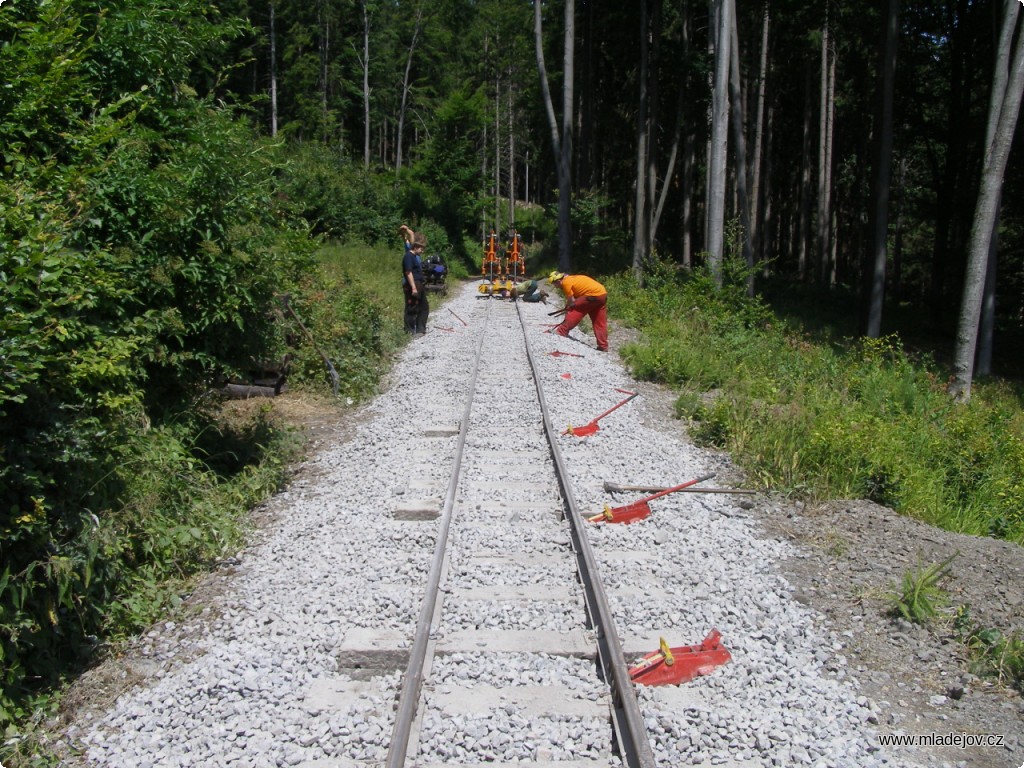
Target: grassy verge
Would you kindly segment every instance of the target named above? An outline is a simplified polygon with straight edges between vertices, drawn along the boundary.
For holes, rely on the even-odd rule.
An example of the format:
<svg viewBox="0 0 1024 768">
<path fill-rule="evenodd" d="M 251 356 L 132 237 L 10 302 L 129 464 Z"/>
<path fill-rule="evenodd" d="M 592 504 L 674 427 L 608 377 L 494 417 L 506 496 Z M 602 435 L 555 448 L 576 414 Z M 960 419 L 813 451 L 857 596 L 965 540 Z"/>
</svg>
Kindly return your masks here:
<svg viewBox="0 0 1024 768">
<path fill-rule="evenodd" d="M 627 275 L 609 280 L 617 318 L 644 331 L 644 341 L 622 350 L 636 376 L 673 385 L 680 391 L 676 412 L 691 422 L 691 435 L 700 443 L 727 450 L 762 486 L 812 498 L 868 498 L 948 530 L 1024 542 L 1024 423 L 1019 394 L 1007 381 L 978 382 L 970 404 L 955 406 L 945 392 L 945 376 L 929 358 L 910 356 L 895 335 L 879 339 L 814 338 L 800 328 L 782 322 L 761 301 L 747 299 L 739 276 L 717 292 L 704 275 L 681 274 L 666 266 L 655 268 L 643 290 Z"/>
</svg>

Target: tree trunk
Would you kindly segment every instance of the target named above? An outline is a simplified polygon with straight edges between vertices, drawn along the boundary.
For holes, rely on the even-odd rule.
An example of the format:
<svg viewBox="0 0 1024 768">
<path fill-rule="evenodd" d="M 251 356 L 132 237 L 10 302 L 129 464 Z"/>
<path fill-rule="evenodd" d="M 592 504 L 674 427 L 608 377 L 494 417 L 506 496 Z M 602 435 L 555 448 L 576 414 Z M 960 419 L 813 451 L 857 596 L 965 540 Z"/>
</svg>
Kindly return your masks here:
<svg viewBox="0 0 1024 768">
<path fill-rule="evenodd" d="M 562 272 L 571 272 L 572 256 L 572 232 L 571 228 L 572 186 L 571 164 L 573 148 L 574 88 L 575 0 L 566 0 L 564 23 L 563 56 L 563 98 L 562 133 L 559 180 L 559 264 Z"/>
<path fill-rule="evenodd" d="M 328 108 L 328 65 L 330 54 L 330 31 L 329 18 L 324 12 L 322 1 L 318 6 L 318 24 L 320 32 L 319 37 L 321 116 L 322 125 L 321 130 L 321 140 L 325 142 L 328 140 L 329 125 Z"/>
<path fill-rule="evenodd" d="M 422 3 L 418 3 L 416 11 L 415 24 L 411 41 L 407 53 L 401 92 L 396 142 L 396 173 L 400 172 L 403 162 L 403 142 L 404 126 L 410 90 L 410 78 L 413 55 L 421 28 L 423 11 Z"/>
<path fill-rule="evenodd" d="M 495 111 L 494 120 L 494 142 L 495 152 L 494 175 L 495 231 L 500 234 L 502 230 L 501 221 L 501 196 L 500 177 L 502 165 L 500 128 L 501 124 L 500 113 L 500 76 L 496 76 L 495 83 L 494 106 Z"/>
<path fill-rule="evenodd" d="M 999 216 L 1001 192 L 995 204 L 996 214 L 993 223 L 991 241 L 989 247 L 985 284 L 982 302 L 977 355 L 975 371 L 976 375 L 987 375 L 991 373 L 995 321 L 996 289 L 996 277 L 998 264 Z M 1007 87 L 1009 48 L 1001 39 L 997 43 L 997 56 L 994 64 L 992 98 L 1004 99 Z M 990 123 L 986 131 L 986 148 L 991 146 L 994 136 L 995 126 Z M 1013 26 L 1008 24 L 1001 27 L 1000 38 L 1014 27 Z"/>
<path fill-rule="evenodd" d="M 647 205 L 647 222 L 645 227 L 644 261 L 649 259 L 654 247 L 656 209 L 658 197 L 659 164 L 660 160 L 658 135 L 660 122 L 659 85 L 659 64 L 660 44 L 662 33 L 662 0 L 651 0 L 650 27 L 650 48 L 648 58 L 648 79 L 650 84 L 648 90 L 647 168 L 646 175 L 648 189 L 646 197 Z M 670 175 L 665 175 L 663 184 L 668 186 Z"/>
<path fill-rule="evenodd" d="M 647 229 L 648 219 L 646 211 L 647 205 L 648 136 L 650 125 L 647 96 L 648 92 L 649 41 L 650 29 L 647 8 L 647 0 L 639 0 L 640 32 L 640 66 L 638 82 L 637 137 L 634 201 L 634 226 L 632 270 L 637 280 L 642 279 L 646 259 Z"/>
<path fill-rule="evenodd" d="M 761 238 L 761 226 L 763 206 L 761 186 L 761 171 L 763 164 L 763 134 L 765 114 L 770 13 L 769 0 L 764 1 L 762 32 L 757 100 L 756 123 L 754 129 L 754 144 L 752 160 L 752 172 L 750 222 L 750 232 L 749 236 L 754 260 L 759 262 L 763 257 Z"/>
<path fill-rule="evenodd" d="M 828 2 L 825 3 L 825 18 L 822 29 L 820 87 L 818 176 L 816 238 L 817 273 L 819 284 L 823 286 L 829 284 L 829 267 L 828 236 L 830 219 L 829 200 L 830 173 L 829 162 L 829 119 L 830 105 L 829 82 L 829 35 Z"/>
<path fill-rule="evenodd" d="M 558 218 L 559 240 L 559 270 L 565 272 L 570 271 L 572 259 L 571 206 L 571 172 L 573 83 L 574 19 L 574 0 L 567 0 L 565 11 L 565 29 L 563 45 L 563 110 L 561 135 L 553 106 L 543 52 L 543 42 L 540 0 L 534 0 L 535 22 L 535 48 L 542 90 L 551 133 L 553 151 L 557 161 L 557 171 L 559 186 L 559 214 Z"/>
<path fill-rule="evenodd" d="M 516 148 L 514 125 L 513 110 L 514 106 L 512 73 L 510 69 L 508 81 L 508 129 L 509 143 L 508 172 L 509 176 L 508 185 L 508 202 L 509 208 L 508 213 L 510 226 L 515 227 L 516 178 L 515 171 L 515 146 Z"/>
<path fill-rule="evenodd" d="M 711 97 L 708 101 L 706 124 L 708 129 L 705 150 L 705 162 L 704 166 L 705 176 L 705 193 L 703 209 L 703 240 L 705 253 L 707 250 L 710 208 L 707 196 L 712 187 L 711 179 L 713 146 L 711 127 L 715 118 L 715 103 L 714 99 L 715 83 L 714 68 L 710 67 L 707 73 L 707 90 Z M 716 43 L 718 31 L 721 0 L 708 0 L 707 60 L 713 62 L 715 57 Z"/>
<path fill-rule="evenodd" d="M 800 201 L 799 226 L 797 231 L 798 245 L 799 275 L 801 282 L 807 281 L 810 273 L 810 256 L 811 202 L 812 194 L 811 190 L 812 144 L 811 134 L 812 114 L 812 90 L 811 69 L 805 70 L 805 92 L 800 191 L 799 197 Z"/>
<path fill-rule="evenodd" d="M 954 353 L 953 378 L 948 389 L 955 400 L 963 402 L 970 399 L 979 322 L 991 241 L 1005 169 L 1018 117 L 1024 81 L 1024 44 L 1019 41 L 1012 47 L 1013 35 L 1019 15 L 1019 6 L 1015 2 L 1007 5 L 1000 38 L 989 109 L 987 134 L 992 140 L 987 143 L 980 187 L 969 244 L 968 261 Z M 1012 61 L 1006 88 L 1002 94 L 998 85 L 1002 61 Z"/>
<path fill-rule="evenodd" d="M 363 80 L 364 154 L 364 167 L 368 169 L 370 164 L 370 135 L 371 131 L 370 114 L 369 58 L 369 38 L 370 26 L 367 2 L 363 0 L 362 4 L 363 20 L 363 49 L 361 61 Z"/>
<path fill-rule="evenodd" d="M 277 136 L 278 118 L 277 87 L 276 48 L 275 7 L 273 1 L 269 5 L 270 56 L 270 86 L 271 120 L 270 130 L 272 138 Z"/>
<path fill-rule="evenodd" d="M 907 162 L 905 158 L 900 159 L 897 185 L 897 196 L 894 213 L 894 237 L 892 279 L 892 294 L 898 301 L 902 296 L 902 278 L 903 226 L 903 202 L 905 198 L 905 190 L 906 168 Z"/>
<path fill-rule="evenodd" d="M 827 91 L 826 149 L 823 171 L 825 175 L 824 192 L 825 227 L 823 233 L 823 246 L 826 257 L 824 263 L 826 269 L 827 279 L 826 285 L 834 288 L 837 282 L 836 262 L 834 250 L 833 223 L 835 216 L 832 206 L 832 180 L 834 137 L 836 54 L 830 50 L 829 73 Z"/>
<path fill-rule="evenodd" d="M 742 250 L 745 262 L 748 268 L 747 285 L 747 292 L 750 297 L 754 295 L 753 257 L 750 245 L 750 228 L 749 201 L 747 187 L 747 164 L 744 128 L 744 113 L 741 95 L 738 43 L 738 33 L 735 8 L 735 0 L 725 0 L 730 6 L 731 23 L 729 32 L 731 41 L 730 52 L 730 82 L 729 86 L 732 109 L 731 121 L 735 143 L 734 154 L 736 161 L 736 182 L 737 206 L 740 218 Z"/>
<path fill-rule="evenodd" d="M 899 30 L 899 0 L 889 0 L 885 34 L 879 68 L 880 82 L 880 106 L 875 136 L 877 145 L 875 174 L 870 227 L 870 248 L 863 273 L 864 279 L 864 294 L 862 298 L 865 314 L 861 333 L 870 338 L 880 338 L 886 273 L 890 189 L 892 172 L 893 120 L 893 99 L 896 63 L 896 54 Z"/>
<path fill-rule="evenodd" d="M 682 215 L 682 265 L 688 269 L 692 268 L 693 264 L 693 190 L 694 184 L 696 143 L 692 131 L 687 131 L 684 141 L 682 182 L 683 186 Z"/>
<path fill-rule="evenodd" d="M 766 257 L 766 253 L 774 252 L 773 244 L 777 238 L 773 238 L 774 226 L 774 215 L 772 178 L 773 162 L 773 136 L 775 111 L 773 106 L 769 106 L 767 110 L 765 133 L 764 183 L 763 200 L 763 219 L 760 228 L 760 250 L 763 266 L 762 271 L 763 277 L 769 277 L 772 260 Z"/>
<path fill-rule="evenodd" d="M 728 84 L 730 67 L 731 17 L 731 2 L 727 0 L 718 0 L 718 23 L 716 27 L 716 37 L 714 75 L 712 136 L 711 143 L 711 158 L 708 197 L 708 230 L 706 235 L 709 264 L 716 285 L 722 286 L 722 268 L 724 253 L 724 222 L 727 139 L 729 124 Z"/>
</svg>

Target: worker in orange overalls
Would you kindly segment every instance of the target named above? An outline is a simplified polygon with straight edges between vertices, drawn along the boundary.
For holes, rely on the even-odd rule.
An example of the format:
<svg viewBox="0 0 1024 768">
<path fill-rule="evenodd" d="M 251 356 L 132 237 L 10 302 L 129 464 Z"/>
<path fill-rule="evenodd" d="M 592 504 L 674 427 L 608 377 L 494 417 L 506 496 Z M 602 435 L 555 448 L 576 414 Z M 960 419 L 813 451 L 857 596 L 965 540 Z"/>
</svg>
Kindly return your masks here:
<svg viewBox="0 0 1024 768">
<path fill-rule="evenodd" d="M 581 322 L 584 316 L 589 316 L 592 322 L 598 350 L 608 352 L 607 321 L 607 291 L 603 285 L 586 275 L 569 275 L 554 270 L 548 277 L 548 282 L 560 288 L 566 297 L 566 313 L 563 322 L 553 329 L 554 333 L 564 337 Z"/>
</svg>

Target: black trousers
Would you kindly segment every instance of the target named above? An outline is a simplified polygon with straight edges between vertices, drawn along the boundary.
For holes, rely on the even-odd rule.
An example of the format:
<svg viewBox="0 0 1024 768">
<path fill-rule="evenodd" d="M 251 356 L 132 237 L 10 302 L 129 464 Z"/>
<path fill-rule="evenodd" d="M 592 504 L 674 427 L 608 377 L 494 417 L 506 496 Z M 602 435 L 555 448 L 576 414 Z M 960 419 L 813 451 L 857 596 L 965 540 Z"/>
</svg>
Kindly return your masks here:
<svg viewBox="0 0 1024 768">
<path fill-rule="evenodd" d="M 417 296 L 413 296 L 407 280 L 403 284 L 405 299 L 405 308 L 404 312 L 405 330 L 409 333 L 425 333 L 429 310 L 429 304 L 424 285 L 422 281 L 416 281 Z"/>
</svg>

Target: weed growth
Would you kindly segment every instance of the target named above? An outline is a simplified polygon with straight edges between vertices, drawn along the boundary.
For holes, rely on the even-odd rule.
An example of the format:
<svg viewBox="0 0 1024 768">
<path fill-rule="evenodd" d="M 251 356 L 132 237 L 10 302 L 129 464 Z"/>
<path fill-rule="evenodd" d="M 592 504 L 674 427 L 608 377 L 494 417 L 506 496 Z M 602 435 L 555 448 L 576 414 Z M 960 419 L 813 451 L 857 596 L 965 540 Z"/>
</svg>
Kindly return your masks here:
<svg viewBox="0 0 1024 768">
<path fill-rule="evenodd" d="M 1003 633 L 996 629 L 983 627 L 974 621 L 967 605 L 958 608 L 954 621 L 954 626 L 960 639 L 967 649 L 973 673 L 994 678 L 1003 684 L 1013 686 L 1024 694 L 1024 637 L 1018 632 Z"/>
<path fill-rule="evenodd" d="M 947 604 L 948 596 L 939 583 L 948 575 L 952 561 L 960 554 L 957 552 L 944 560 L 927 566 L 921 566 L 905 573 L 900 584 L 889 593 L 890 614 L 895 617 L 901 617 L 916 624 L 924 624 L 936 617 L 940 609 Z"/>
</svg>

